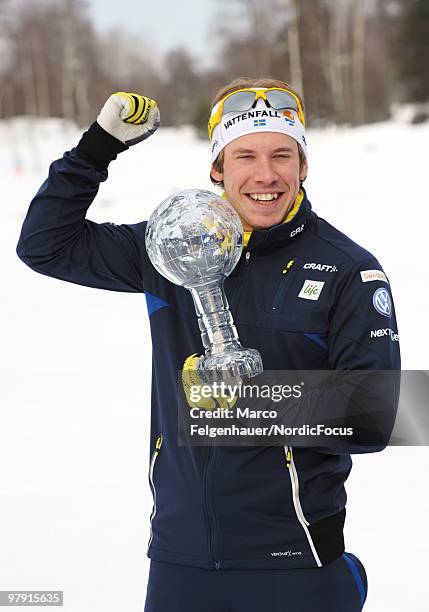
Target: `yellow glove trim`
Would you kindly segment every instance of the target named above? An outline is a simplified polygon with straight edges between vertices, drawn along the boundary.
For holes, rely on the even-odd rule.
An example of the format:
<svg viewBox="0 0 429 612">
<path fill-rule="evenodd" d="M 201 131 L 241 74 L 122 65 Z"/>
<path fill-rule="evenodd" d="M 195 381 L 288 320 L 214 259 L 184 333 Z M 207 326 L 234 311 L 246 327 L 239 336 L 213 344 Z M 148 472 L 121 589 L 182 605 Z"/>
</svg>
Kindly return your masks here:
<svg viewBox="0 0 429 612">
<path fill-rule="evenodd" d="M 201 387 L 203 383 L 198 374 L 197 369 L 197 362 L 199 358 L 198 354 L 194 353 L 185 360 L 182 371 L 182 382 L 188 405 L 192 408 L 196 408 L 208 410 L 213 410 L 219 407 L 223 410 L 230 408 L 234 406 L 238 398 L 236 396 L 231 400 L 223 396 L 212 398 L 214 397 L 201 397 L 198 402 L 192 402 L 191 397 L 191 387 Z"/>
<path fill-rule="evenodd" d="M 157 106 L 155 101 L 149 98 L 136 93 L 126 92 L 116 92 L 112 95 L 118 95 L 126 98 L 129 103 L 130 112 L 126 117 L 122 119 L 125 123 L 129 123 L 137 125 L 145 123 L 148 117 L 150 110 L 155 108 Z"/>
<path fill-rule="evenodd" d="M 198 403 L 191 401 L 191 387 L 201 387 L 202 382 L 196 370 L 196 366 L 198 359 L 198 354 L 194 353 L 185 360 L 182 371 L 182 382 L 188 405 L 192 408 L 201 408 L 209 410 L 212 410 L 216 408 L 216 402 L 211 398 L 201 398 Z"/>
</svg>

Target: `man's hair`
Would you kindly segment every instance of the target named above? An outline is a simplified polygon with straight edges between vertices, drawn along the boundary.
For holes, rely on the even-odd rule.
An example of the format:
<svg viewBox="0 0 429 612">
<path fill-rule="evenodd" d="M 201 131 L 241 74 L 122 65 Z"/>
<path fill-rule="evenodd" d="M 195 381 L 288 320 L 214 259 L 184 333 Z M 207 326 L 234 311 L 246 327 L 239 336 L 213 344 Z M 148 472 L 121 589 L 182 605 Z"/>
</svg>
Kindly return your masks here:
<svg viewBox="0 0 429 612">
<path fill-rule="evenodd" d="M 267 88 L 271 88 L 276 87 L 288 89 L 297 96 L 301 104 L 304 113 L 305 113 L 304 100 L 297 90 L 284 81 L 268 77 L 267 78 L 238 77 L 225 86 L 224 86 L 217 91 L 211 105 L 211 109 L 228 94 L 244 88 L 254 88 L 258 87 Z M 213 167 L 219 172 L 223 172 L 224 150 L 222 150 L 213 164 Z M 298 144 L 300 162 L 300 166 L 305 159 L 305 157 L 300 146 Z M 215 181 L 210 174 L 210 178 L 213 184 L 223 188 L 223 181 Z"/>
</svg>

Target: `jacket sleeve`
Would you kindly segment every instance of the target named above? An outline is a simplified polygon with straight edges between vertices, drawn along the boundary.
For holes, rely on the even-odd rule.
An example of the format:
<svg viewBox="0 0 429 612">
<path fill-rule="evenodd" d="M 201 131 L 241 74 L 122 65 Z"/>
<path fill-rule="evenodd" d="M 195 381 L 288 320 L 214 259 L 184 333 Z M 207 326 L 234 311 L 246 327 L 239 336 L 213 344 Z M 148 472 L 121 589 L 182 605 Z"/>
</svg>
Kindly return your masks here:
<svg viewBox="0 0 429 612">
<path fill-rule="evenodd" d="M 331 315 L 328 345 L 330 368 L 337 370 L 399 370 L 401 366 L 398 329 L 390 285 L 379 263 L 375 258 L 362 264 L 357 265 L 351 270 L 339 292 Z"/>
<path fill-rule="evenodd" d="M 329 419 L 332 424 L 353 427 L 355 435 L 343 444 L 326 448 L 317 448 L 321 452 L 332 454 L 363 453 L 380 451 L 386 446 L 395 422 L 399 398 L 400 374 L 401 363 L 398 331 L 390 285 L 378 261 L 373 259 L 353 267 L 347 275 L 339 289 L 331 314 L 328 341 L 328 357 L 333 376 L 327 386 L 304 395 L 307 419 L 324 423 Z"/>
<path fill-rule="evenodd" d="M 108 178 L 107 166 L 119 152 L 128 148 L 110 135 L 95 123 L 84 135 L 78 146 L 51 164 L 48 177 L 42 185 L 31 203 L 23 224 L 17 247 L 17 254 L 30 268 L 42 274 L 81 285 L 114 291 L 143 292 L 143 269 L 147 262 L 147 256 L 144 245 L 145 222 L 131 225 L 118 225 L 111 223 L 96 223 L 85 218 L 86 214 L 98 191 L 100 183 Z"/>
</svg>

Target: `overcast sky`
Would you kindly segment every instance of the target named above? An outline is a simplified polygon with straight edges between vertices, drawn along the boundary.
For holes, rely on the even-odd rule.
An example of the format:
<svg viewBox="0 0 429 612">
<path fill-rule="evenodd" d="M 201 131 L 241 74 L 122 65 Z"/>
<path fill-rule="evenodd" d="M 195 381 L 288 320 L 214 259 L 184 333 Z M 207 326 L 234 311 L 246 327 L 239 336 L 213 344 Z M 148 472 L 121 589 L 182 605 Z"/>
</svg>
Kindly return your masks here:
<svg viewBox="0 0 429 612">
<path fill-rule="evenodd" d="M 116 25 L 120 25 L 147 38 L 154 47 L 157 55 L 161 55 L 166 51 L 179 45 L 186 46 L 196 58 L 199 58 L 202 64 L 210 63 L 210 58 L 215 45 L 210 44 L 210 32 L 213 28 L 210 23 L 216 11 L 216 0 L 124 0 L 120 1 L 108 0 L 88 0 L 89 6 L 89 13 L 92 17 L 95 25 L 101 31 L 108 30 Z"/>
</svg>

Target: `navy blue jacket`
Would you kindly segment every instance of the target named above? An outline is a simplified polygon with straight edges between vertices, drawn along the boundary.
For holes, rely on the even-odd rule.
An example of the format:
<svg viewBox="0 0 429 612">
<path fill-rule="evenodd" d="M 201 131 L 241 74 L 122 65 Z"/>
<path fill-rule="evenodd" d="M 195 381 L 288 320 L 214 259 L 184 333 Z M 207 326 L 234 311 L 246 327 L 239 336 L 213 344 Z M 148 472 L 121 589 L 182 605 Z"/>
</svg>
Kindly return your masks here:
<svg viewBox="0 0 429 612">
<path fill-rule="evenodd" d="M 107 165 L 124 147 L 94 125 L 77 146 L 51 165 L 49 175 L 31 203 L 22 230 L 17 249 L 18 256 L 35 271 L 70 282 L 108 290 L 146 293 L 153 345 L 152 409 L 149 478 L 154 499 L 148 555 L 153 559 L 208 568 L 290 568 L 323 566 L 342 554 L 346 498 L 344 484 L 352 465 L 350 453 L 332 449 L 278 447 L 186 447 L 177 444 L 177 373 L 189 355 L 202 352 L 201 339 L 191 294 L 160 276 L 149 261 L 145 248 L 145 222 L 130 225 L 98 224 L 84 217 L 107 173 Z M 242 345 L 259 349 L 266 370 L 395 370 L 400 368 L 399 342 L 389 283 L 383 276 L 381 266 L 373 256 L 313 212 L 306 194 L 298 212 L 291 221 L 266 230 L 254 231 L 233 274 L 225 282 L 226 292 Z M 304 289 L 316 281 L 317 289 L 311 300 Z M 282 272 L 292 259 L 293 263 L 286 274 Z"/>
</svg>

